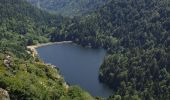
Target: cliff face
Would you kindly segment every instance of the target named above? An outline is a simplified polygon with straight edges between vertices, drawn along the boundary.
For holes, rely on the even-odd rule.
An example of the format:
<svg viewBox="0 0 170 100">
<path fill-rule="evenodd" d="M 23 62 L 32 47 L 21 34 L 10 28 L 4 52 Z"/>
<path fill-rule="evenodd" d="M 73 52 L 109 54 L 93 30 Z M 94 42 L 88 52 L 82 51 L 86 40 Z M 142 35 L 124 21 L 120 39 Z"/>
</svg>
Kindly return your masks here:
<svg viewBox="0 0 170 100">
<path fill-rule="evenodd" d="M 0 100 L 10 100 L 9 95 L 7 91 L 1 88 L 0 89 Z"/>
</svg>

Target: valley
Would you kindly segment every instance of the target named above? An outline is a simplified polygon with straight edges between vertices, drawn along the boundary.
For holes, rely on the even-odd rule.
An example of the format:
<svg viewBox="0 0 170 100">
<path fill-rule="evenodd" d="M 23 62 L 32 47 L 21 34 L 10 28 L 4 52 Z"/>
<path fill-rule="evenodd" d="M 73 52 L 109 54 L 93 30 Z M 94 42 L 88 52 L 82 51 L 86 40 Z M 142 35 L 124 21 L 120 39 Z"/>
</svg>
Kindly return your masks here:
<svg viewBox="0 0 170 100">
<path fill-rule="evenodd" d="M 85 48 L 90 47 L 90 48 L 100 50 L 100 48 L 106 49 L 107 55 L 103 55 L 103 53 L 95 51 L 96 56 L 102 54 L 101 58 L 97 66 L 98 72 L 91 72 L 95 74 L 95 80 L 97 76 L 100 82 L 108 86 L 114 92 L 105 99 L 110 100 L 168 100 L 170 97 L 170 31 L 170 0 L 110 0 L 102 2 L 98 5 L 99 1 L 88 2 L 91 0 L 84 2 L 75 2 L 82 4 L 82 8 L 85 12 L 82 13 L 70 11 L 70 10 L 79 9 L 76 5 L 71 7 L 63 3 L 62 7 L 58 6 L 63 15 L 58 12 L 52 13 L 48 7 L 52 7 L 51 4 L 56 5 L 53 0 L 48 3 L 44 0 L 37 7 L 37 0 L 29 0 L 30 2 L 23 0 L 0 0 L 0 81 L 0 87 L 9 93 L 9 97 L 13 100 L 26 100 L 28 99 L 35 100 L 91 100 L 95 99 L 100 100 L 105 98 L 95 95 L 95 96 L 85 91 L 85 89 L 78 86 L 71 86 L 76 84 L 71 84 L 67 90 L 65 87 L 65 80 L 67 83 L 67 75 L 64 79 L 60 74 L 64 75 L 58 68 L 62 66 L 51 67 L 46 64 L 38 56 L 33 57 L 28 51 L 27 46 L 53 42 L 70 41 Z M 69 49 L 66 47 L 60 51 L 66 51 L 63 53 L 69 55 L 80 52 L 84 50 L 74 49 L 70 49 L 78 47 L 67 46 L 71 48 Z M 62 62 L 59 58 L 68 57 L 61 55 L 54 62 L 59 61 L 56 65 Z M 89 54 L 85 50 L 80 58 L 86 57 Z M 84 61 L 80 60 L 82 63 L 94 57 L 87 57 Z M 87 63 L 79 66 L 85 68 L 83 65 L 90 64 L 90 62 L 85 62 Z M 59 48 L 60 46 L 52 45 L 48 47 L 53 47 Z M 77 79 L 70 79 L 70 83 L 74 82 Z M 49 49 L 54 51 L 61 49 Z M 101 57 L 97 57 L 93 59 L 96 60 Z M 53 59 L 50 61 L 43 60 L 52 63 Z M 90 8 L 90 3 L 94 8 Z M 67 2 L 69 5 L 74 3 Z M 43 55 L 48 57 L 51 55 Z M 68 63 L 67 61 L 63 61 L 64 63 Z M 65 69 L 67 69 L 69 65 L 67 65 Z M 87 13 L 85 8 L 88 8 Z M 70 64 L 70 67 L 75 66 Z M 61 76 L 60 79 L 56 76 Z M 44 51 L 40 56 L 46 52 Z M 89 56 L 94 55 L 90 53 Z M 80 13 L 77 15 L 74 13 Z M 57 1 L 61 3 L 60 0 Z"/>
</svg>

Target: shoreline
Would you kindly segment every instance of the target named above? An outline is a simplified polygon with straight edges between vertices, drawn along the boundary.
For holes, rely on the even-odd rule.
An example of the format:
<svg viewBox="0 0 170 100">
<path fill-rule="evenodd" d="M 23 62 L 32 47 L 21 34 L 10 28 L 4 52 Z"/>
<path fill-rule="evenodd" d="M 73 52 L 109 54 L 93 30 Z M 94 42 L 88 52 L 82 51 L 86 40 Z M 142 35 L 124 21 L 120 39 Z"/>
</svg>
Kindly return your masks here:
<svg viewBox="0 0 170 100">
<path fill-rule="evenodd" d="M 31 53 L 33 56 L 34 58 L 37 54 L 38 56 L 38 53 L 36 49 L 41 47 L 48 46 L 56 44 L 63 44 L 68 43 L 72 43 L 72 41 L 63 41 L 59 42 L 52 42 L 39 44 L 35 45 L 27 46 L 27 50 L 28 48 L 31 52 Z"/>
<path fill-rule="evenodd" d="M 28 53 L 29 53 L 35 58 L 38 54 L 37 50 L 35 49 L 42 47 L 56 44 L 60 44 L 73 43 L 72 41 L 63 41 L 59 42 L 52 42 L 39 44 L 35 45 L 27 46 L 27 49 L 31 51 L 28 51 Z M 43 64 L 44 64 L 53 68 L 56 67 L 56 66 L 49 63 L 45 63 L 43 60 Z M 65 86 L 66 92 L 68 90 L 69 86 L 65 81 L 63 84 L 64 88 Z M 57 77 L 60 78 L 62 77 L 59 73 Z"/>
</svg>

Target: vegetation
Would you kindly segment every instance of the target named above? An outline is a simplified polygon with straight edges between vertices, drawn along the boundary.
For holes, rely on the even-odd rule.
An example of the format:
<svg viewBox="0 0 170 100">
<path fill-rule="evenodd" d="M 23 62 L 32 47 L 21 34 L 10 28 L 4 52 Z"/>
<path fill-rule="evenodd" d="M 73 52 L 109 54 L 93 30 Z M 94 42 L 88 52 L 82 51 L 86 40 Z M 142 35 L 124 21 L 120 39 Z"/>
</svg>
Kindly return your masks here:
<svg viewBox="0 0 170 100">
<path fill-rule="evenodd" d="M 123 99 L 143 99 L 150 100 L 154 99 L 159 100 L 165 100 L 170 98 L 170 72 L 169 68 L 170 64 L 170 46 L 169 42 L 170 34 L 170 25 L 169 27 L 170 12 L 169 8 L 170 6 L 170 2 L 167 0 L 137 0 L 139 1 L 133 0 L 112 0 L 109 4 L 102 9 L 98 14 L 98 19 L 103 21 L 100 21 L 100 25 L 106 25 L 99 28 L 104 30 L 105 34 L 109 34 L 113 37 L 118 39 L 118 43 L 116 47 L 112 50 L 110 55 L 106 58 L 103 64 L 100 69 L 100 75 L 99 77 L 101 81 L 109 85 L 114 91 L 115 95 L 119 95 Z"/>
<path fill-rule="evenodd" d="M 117 98 L 126 99 L 142 99 L 151 100 L 149 99 L 165 100 L 170 98 L 170 67 L 170 42 L 169 44 L 170 36 L 170 2 L 167 0 L 137 0 L 111 0 L 99 10 L 89 14 L 84 17 L 75 18 L 69 23 L 62 27 L 62 31 L 58 32 L 51 33 L 51 40 L 53 41 L 66 39 L 71 40 L 82 45 L 87 46 L 91 46 L 96 48 L 101 47 L 108 49 L 109 55 L 105 59 L 100 69 L 100 73 L 99 77 L 100 81 L 107 84 L 114 90 L 114 94 L 109 99 Z M 55 34 L 59 32 L 61 34 Z"/>
<path fill-rule="evenodd" d="M 17 99 L 24 100 L 30 99 L 35 100 L 54 100 L 58 99 L 65 100 L 64 98 L 74 99 L 78 98 L 78 100 L 83 99 L 81 100 L 92 99 L 90 100 L 94 99 L 87 93 L 80 89 L 76 87 L 67 87 L 62 77 L 59 76 L 59 72 L 54 68 L 46 65 L 41 62 L 36 62 L 32 63 L 32 61 L 24 61 L 20 59 L 14 58 L 12 58 L 12 66 L 9 68 L 3 64 L 2 59 L 0 62 L 1 62 L 0 67 L 0 87 L 9 91 L 10 97 L 13 100 L 19 100 Z"/>
<path fill-rule="evenodd" d="M 44 34 L 48 30 L 52 29 L 52 25 L 55 25 L 61 23 L 58 21 L 54 22 L 54 15 L 49 15 L 48 13 L 41 11 L 22 0 L 0 0 L 0 13 L 1 11 L 0 18 L 0 87 L 8 91 L 11 100 L 17 100 L 66 100 L 70 99 L 81 100 L 93 100 L 94 98 L 84 91 L 78 87 L 74 86 L 67 86 L 63 78 L 59 75 L 59 71 L 51 65 L 46 65 L 37 58 L 33 58 L 25 46 L 44 42 L 48 42 L 49 40 Z M 56 18 L 59 19 L 63 17 L 59 16 Z"/>
<path fill-rule="evenodd" d="M 110 100 L 116 99 L 117 100 L 138 100 L 142 99 L 151 100 L 155 99 L 158 100 L 166 100 L 170 99 L 170 24 L 170 0 L 109 0 L 104 6 L 97 10 L 80 17 L 68 18 L 55 15 L 51 15 L 34 7 L 33 7 L 26 2 L 21 0 L 0 0 L 0 13 L 1 11 L 0 21 L 0 86 L 4 89 L 8 90 L 11 98 L 16 99 L 64 99 L 93 99 L 90 95 L 79 88 L 72 86 L 67 89 L 65 87 L 63 78 L 57 78 L 59 72 L 55 69 L 43 64 L 42 62 L 37 59 L 33 60 L 30 54 L 27 53 L 26 45 L 29 45 L 44 42 L 70 40 L 75 42 L 84 46 L 89 46 L 95 48 L 104 48 L 108 50 L 108 54 L 103 63 L 100 69 L 99 76 L 100 81 L 108 85 L 114 90 L 114 94 L 107 99 Z M 8 54 L 12 57 L 9 65 L 4 64 L 4 60 Z"/>
<path fill-rule="evenodd" d="M 51 1 L 47 0 L 26 0 L 29 2 L 35 6 L 36 6 L 41 9 L 54 13 L 60 14 L 64 16 L 70 17 L 79 16 L 86 14 L 89 12 L 97 9 L 103 5 L 104 5 L 107 0 L 49 0 Z"/>
</svg>

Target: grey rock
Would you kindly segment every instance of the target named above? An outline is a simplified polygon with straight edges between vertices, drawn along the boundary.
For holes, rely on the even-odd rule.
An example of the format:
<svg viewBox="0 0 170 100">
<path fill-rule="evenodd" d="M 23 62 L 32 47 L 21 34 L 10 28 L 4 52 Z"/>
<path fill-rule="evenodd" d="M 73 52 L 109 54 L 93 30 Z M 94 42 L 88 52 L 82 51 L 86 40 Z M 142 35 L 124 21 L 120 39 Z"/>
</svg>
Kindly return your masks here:
<svg viewBox="0 0 170 100">
<path fill-rule="evenodd" d="M 1 88 L 0 88 L 0 100 L 10 100 L 10 98 L 8 93 L 9 92 L 5 90 Z"/>
</svg>

